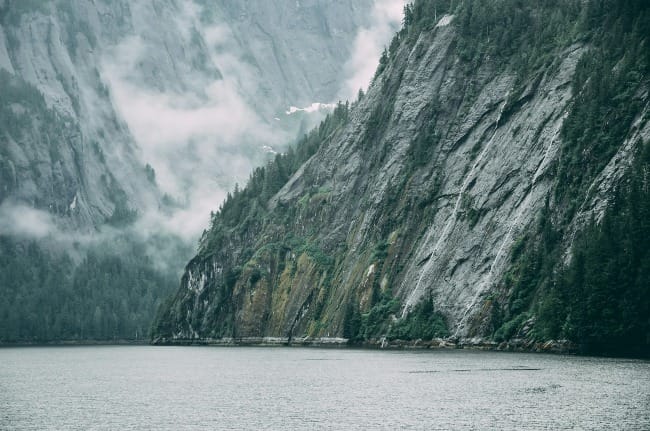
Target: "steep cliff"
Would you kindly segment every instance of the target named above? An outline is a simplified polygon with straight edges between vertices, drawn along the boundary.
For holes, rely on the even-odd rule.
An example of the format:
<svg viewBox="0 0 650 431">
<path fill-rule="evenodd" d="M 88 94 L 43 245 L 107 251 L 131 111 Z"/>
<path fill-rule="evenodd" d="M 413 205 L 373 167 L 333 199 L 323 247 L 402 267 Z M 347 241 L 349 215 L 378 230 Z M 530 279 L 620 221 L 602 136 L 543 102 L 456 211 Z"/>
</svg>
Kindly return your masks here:
<svg viewBox="0 0 650 431">
<path fill-rule="evenodd" d="M 344 337 L 351 340 L 412 339 L 529 336 L 547 285 L 536 280 L 520 299 L 521 257 L 545 243 L 541 217 L 553 226 L 554 240 L 548 247 L 549 267 L 559 269 L 570 259 L 573 239 L 590 218 L 602 216 L 608 200 L 634 160 L 635 149 L 649 139 L 648 100 L 647 7 L 641 3 L 549 2 L 533 5 L 515 1 L 455 2 L 422 0 L 406 8 L 405 25 L 385 51 L 370 89 L 354 103 L 342 105 L 290 152 L 253 173 L 246 188 L 229 196 L 204 236 L 197 256 L 188 263 L 180 288 L 156 321 L 155 340 L 170 342 L 247 337 Z M 534 276 L 546 280 L 549 273 L 538 268 Z"/>
</svg>

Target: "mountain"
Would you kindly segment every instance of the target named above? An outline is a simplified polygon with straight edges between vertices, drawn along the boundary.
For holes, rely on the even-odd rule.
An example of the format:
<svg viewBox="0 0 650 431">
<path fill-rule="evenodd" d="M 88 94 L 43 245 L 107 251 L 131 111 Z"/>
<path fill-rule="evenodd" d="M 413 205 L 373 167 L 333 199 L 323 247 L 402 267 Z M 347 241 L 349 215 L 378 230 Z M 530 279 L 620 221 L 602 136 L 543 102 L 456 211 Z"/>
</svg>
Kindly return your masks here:
<svg viewBox="0 0 650 431">
<path fill-rule="evenodd" d="M 369 90 L 352 103 L 339 104 L 332 114 L 287 152 L 252 174 L 246 187 L 229 194 L 201 240 L 198 254 L 188 263 L 179 289 L 163 309 L 154 327 L 154 343 L 212 343 L 253 340 L 335 342 L 335 336 L 353 343 L 382 345 L 404 340 L 419 344 L 456 343 L 508 348 L 549 349 L 572 345 L 586 352 L 643 353 L 650 345 L 648 261 L 648 162 L 650 129 L 648 109 L 650 9 L 643 1 L 549 1 L 545 2 L 417 0 L 405 9 L 404 25 L 384 52 Z"/>
<path fill-rule="evenodd" d="M 0 311 L 0 341 L 140 337 L 146 334 L 157 303 L 175 287 L 183 262 L 188 259 L 209 216 L 231 187 L 325 115 L 323 109 L 310 113 L 299 110 L 318 102 L 327 104 L 337 99 L 346 78 L 345 65 L 353 54 L 355 36 L 361 29 L 370 28 L 374 1 L 249 1 L 245 2 L 82 0 L 30 1 L 0 0 L 0 294 L 4 297 Z"/>
</svg>

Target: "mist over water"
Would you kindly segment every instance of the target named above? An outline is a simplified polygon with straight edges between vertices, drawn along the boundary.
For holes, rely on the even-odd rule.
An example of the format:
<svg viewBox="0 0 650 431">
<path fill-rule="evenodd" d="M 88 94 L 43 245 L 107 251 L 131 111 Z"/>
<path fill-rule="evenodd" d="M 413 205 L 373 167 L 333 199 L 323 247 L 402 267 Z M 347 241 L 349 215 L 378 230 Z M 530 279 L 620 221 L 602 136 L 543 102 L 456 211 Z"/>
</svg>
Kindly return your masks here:
<svg viewBox="0 0 650 431">
<path fill-rule="evenodd" d="M 418 430 L 483 429 L 520 430 L 559 429 L 647 429 L 650 425 L 650 363 L 645 361 L 466 351 L 404 352 L 277 348 L 143 347 L 0 348 L 0 429 L 27 430 L 93 429 L 97 430 L 134 429 L 178 430 L 251 429 L 414 429 Z"/>
</svg>

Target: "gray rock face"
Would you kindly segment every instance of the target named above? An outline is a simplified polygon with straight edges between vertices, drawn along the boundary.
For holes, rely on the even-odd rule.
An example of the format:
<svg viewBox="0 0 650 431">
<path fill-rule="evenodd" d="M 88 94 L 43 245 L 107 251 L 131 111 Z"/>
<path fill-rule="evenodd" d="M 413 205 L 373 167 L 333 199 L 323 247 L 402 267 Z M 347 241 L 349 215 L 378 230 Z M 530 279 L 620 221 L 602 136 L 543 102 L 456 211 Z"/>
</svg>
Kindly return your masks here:
<svg viewBox="0 0 650 431">
<path fill-rule="evenodd" d="M 9 113 L 2 120 L 0 159 L 5 182 L 0 189 L 0 202 L 25 205 L 50 213 L 61 227 L 87 230 L 102 225 L 120 205 L 140 212 L 155 211 L 164 204 L 163 192 L 191 206 L 191 189 L 200 181 L 214 185 L 200 197 L 213 193 L 212 207 L 216 207 L 224 190 L 232 186 L 231 172 L 224 171 L 232 159 L 242 168 L 238 176 L 245 178 L 251 165 L 265 160 L 258 134 L 251 137 L 238 131 L 225 147 L 219 143 L 224 131 L 214 129 L 201 135 L 201 129 L 210 119 L 197 123 L 197 115 L 219 113 L 210 109 L 231 99 L 251 118 L 239 128 L 260 128 L 271 143 L 283 142 L 298 131 L 300 120 L 285 121 L 284 111 L 291 105 L 302 106 L 315 101 L 331 102 L 340 86 L 342 66 L 349 56 L 351 43 L 360 25 L 365 25 L 372 1 L 346 1 L 333 3 L 323 1 L 182 2 L 173 0 L 134 2 L 85 0 L 72 2 L 3 2 L 0 6 L 0 69 L 7 84 L 18 88 L 14 97 L 0 102 Z M 171 121 L 179 121 L 170 130 L 191 129 L 179 134 L 171 144 L 154 130 Z M 203 161 L 206 145 L 214 158 L 209 181 L 191 176 L 193 170 L 203 175 L 213 160 Z M 149 162 L 158 173 L 156 182 L 145 166 Z M 172 120 L 164 120 L 168 113 L 179 114 Z M 230 118 L 230 125 L 241 120 Z"/>
<path fill-rule="evenodd" d="M 552 181 L 545 175 L 558 150 L 560 126 L 571 95 L 569 83 L 581 51 L 579 46 L 569 52 L 557 73 L 544 77 L 535 88 L 529 88 L 516 100 L 512 100 L 514 77 L 493 74 L 489 69 L 475 72 L 482 79 L 476 100 L 458 104 L 458 81 L 462 75 L 451 63 L 450 43 L 453 37 L 453 27 L 441 27 L 433 35 L 424 33 L 411 53 L 400 53 L 406 60 L 396 94 L 393 112 L 381 141 L 373 144 L 373 148 L 389 147 L 389 153 L 383 164 L 368 173 L 363 167 L 373 155 L 364 150 L 360 141 L 372 108 L 381 102 L 385 95 L 381 90 L 382 81 L 375 84 L 361 104 L 350 127 L 339 139 L 326 147 L 305 169 L 313 169 L 312 177 L 328 179 L 333 188 L 333 201 L 342 211 L 330 231 L 348 230 L 350 234 L 346 239 L 351 249 L 345 260 L 354 261 L 355 254 L 372 235 L 378 220 L 389 217 L 384 201 L 387 190 L 405 174 L 408 148 L 414 136 L 427 126 L 422 122 L 432 101 L 443 110 L 435 125 L 443 133 L 436 150 L 435 164 L 417 173 L 413 180 L 420 182 L 409 192 L 418 196 L 439 189 L 432 208 L 434 214 L 420 230 L 400 278 L 394 281 L 406 312 L 430 291 L 457 335 L 468 335 L 467 322 L 502 276 L 512 243 L 533 220 L 543 205 Z M 295 181 L 275 198 L 280 201 L 300 193 Z M 521 101 L 526 101 L 505 118 L 503 110 Z M 471 210 L 481 215 L 474 223 L 468 219 Z M 388 80 L 399 71 L 388 70 L 381 80 Z M 368 201 L 365 206 L 357 204 L 361 192 Z M 421 49 L 426 50 L 419 58 L 413 54 Z"/>
<path fill-rule="evenodd" d="M 560 156 L 561 128 L 573 97 L 571 83 L 578 61 L 587 48 L 576 44 L 560 54 L 558 64 L 523 83 L 488 60 L 468 73 L 454 53 L 455 28 L 445 16 L 436 28 L 422 32 L 412 48 L 402 44 L 363 99 L 352 105 L 349 123 L 325 139 L 318 152 L 301 167 L 268 203 L 268 216 L 257 225 L 248 225 L 245 231 L 225 232 L 218 243 L 204 244 L 198 256 L 188 264 L 182 285 L 165 317 L 166 329 L 157 334 L 170 340 L 248 336 L 297 337 L 341 336 L 344 332 L 346 304 L 356 302 L 364 313 L 370 309 L 373 284 L 394 294 L 401 302 L 401 316 L 407 315 L 425 295 L 432 295 L 437 308 L 445 314 L 453 336 L 466 337 L 482 335 L 490 295 L 500 295 L 497 286 L 507 268 L 512 245 L 537 219 L 553 184 L 553 167 Z M 630 162 L 632 136 L 592 185 L 598 192 L 583 206 L 585 211 L 602 212 L 597 202 L 620 178 L 620 167 Z M 335 263 L 319 265 L 317 254 L 291 244 L 286 238 L 303 238 L 306 244 L 314 244 Z M 425 142 L 426 158 L 416 153 L 417 142 Z M 385 258 L 376 258 L 379 245 L 388 252 Z M 575 218 L 576 229 L 585 219 L 584 214 Z M 237 278 L 227 281 L 234 268 L 238 268 Z M 271 250 L 277 245 L 282 251 L 275 254 Z M 647 134 L 647 127 L 634 133 Z M 245 250 L 255 250 L 251 259 Z"/>
<path fill-rule="evenodd" d="M 502 277 L 512 244 L 532 222 L 543 205 L 552 183 L 548 177 L 549 169 L 559 150 L 559 135 L 563 117 L 571 97 L 569 83 L 582 49 L 576 48 L 568 52 L 557 73 L 543 78 L 536 88 L 531 88 L 517 100 L 512 100 L 513 80 L 505 75 L 485 83 L 467 116 L 467 121 L 441 141 L 442 148 L 447 150 L 442 167 L 446 177 L 442 189 L 443 198 L 438 201 L 436 216 L 426 230 L 400 288 L 407 309 L 417 301 L 427 289 L 431 290 L 450 320 L 457 335 L 467 335 L 467 321 Z M 524 98 L 530 99 L 504 119 L 504 109 Z M 469 220 L 471 211 L 478 215 L 478 221 Z"/>
<path fill-rule="evenodd" d="M 71 32 L 65 21 L 49 14 L 50 5 L 43 5 L 38 11 L 20 13 L 10 10 L 2 27 L 2 46 L 0 53 L 2 68 L 10 73 L 4 75 L 16 90 L 11 100 L 14 117 L 3 120 L 3 159 L 15 165 L 17 174 L 13 191 L 5 197 L 55 215 L 64 226 L 87 229 L 101 223 L 113 213 L 117 193 L 126 192 L 132 207 L 144 207 L 143 201 L 155 200 L 156 192 L 152 187 L 141 187 L 144 172 L 137 159 L 136 148 L 127 129 L 107 103 L 107 98 L 99 96 L 104 89 L 92 64 L 95 60 L 88 37 L 82 33 Z M 135 178 L 134 182 L 124 181 L 128 176 Z M 18 7 L 11 3 L 4 8 Z"/>
<path fill-rule="evenodd" d="M 304 107 L 316 102 L 328 103 L 335 102 L 344 79 L 343 66 L 349 59 L 355 35 L 360 27 L 372 25 L 370 12 L 374 3 L 372 0 L 331 2 L 323 0 L 295 1 L 280 0 L 235 2 L 224 0 L 218 2 L 204 2 L 210 5 L 207 15 L 212 16 L 210 22 L 228 26 L 233 38 L 220 48 L 239 53 L 240 57 L 248 59 L 255 73 L 264 78 L 243 85 L 252 85 L 248 91 L 263 112 L 281 114 L 290 106 Z"/>
</svg>

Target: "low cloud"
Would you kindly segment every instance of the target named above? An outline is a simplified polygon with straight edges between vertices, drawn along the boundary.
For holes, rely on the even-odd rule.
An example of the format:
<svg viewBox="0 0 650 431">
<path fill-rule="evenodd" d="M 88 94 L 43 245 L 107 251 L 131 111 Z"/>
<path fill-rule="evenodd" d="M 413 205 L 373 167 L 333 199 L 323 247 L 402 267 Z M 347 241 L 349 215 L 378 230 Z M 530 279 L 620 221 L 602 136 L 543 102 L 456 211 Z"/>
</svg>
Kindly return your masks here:
<svg viewBox="0 0 650 431">
<path fill-rule="evenodd" d="M 161 189 L 184 207 L 171 214 L 161 214 L 156 207 L 142 215 L 149 229 L 166 229 L 187 239 L 196 239 L 208 224 L 210 211 L 216 210 L 235 182 L 244 183 L 253 167 L 261 162 L 264 156 L 263 145 L 277 145 L 288 141 L 288 136 L 259 117 L 248 97 L 259 79 L 246 63 L 234 54 L 232 32 L 225 26 L 204 26 L 198 18 L 201 11 L 190 3 L 186 3 L 177 19 L 176 25 L 186 30 L 185 38 L 200 38 L 200 43 L 185 41 L 183 46 L 192 46 L 209 54 L 204 68 L 186 68 L 177 78 L 178 88 L 165 88 L 166 82 L 150 82 L 151 68 L 156 68 L 156 59 L 151 57 L 149 39 L 140 34 L 129 37 L 107 52 L 103 59 L 101 75 L 110 88 L 114 105 L 126 122 L 142 152 L 142 162 L 150 164 L 155 170 L 157 184 Z"/>
<path fill-rule="evenodd" d="M 40 239 L 51 235 L 57 231 L 54 221 L 51 215 L 46 212 L 35 209 L 20 203 L 13 203 L 5 200 L 0 206 L 0 235 L 4 235 L 30 239 Z"/>
<path fill-rule="evenodd" d="M 377 68 L 382 51 L 390 42 L 395 33 L 400 27 L 406 0 L 376 0 L 371 13 L 371 26 L 360 29 L 355 39 L 351 57 L 344 66 L 346 79 L 341 91 L 341 100 L 354 100 L 359 89 L 367 90 Z"/>
<path fill-rule="evenodd" d="M 134 31 L 120 40 L 113 46 L 103 47 L 99 67 L 100 78 L 109 89 L 113 105 L 128 127 L 138 146 L 141 165 L 150 164 L 155 170 L 155 179 L 160 189 L 180 205 L 173 212 L 154 205 L 138 209 L 140 217 L 132 226 L 124 227 L 100 226 L 98 230 L 75 232 L 66 219 L 20 203 L 5 201 L 0 206 L 0 234 L 22 239 L 38 240 L 54 249 L 68 250 L 74 258 L 82 258 L 85 251 L 98 247 L 106 251 L 127 247 L 130 240 L 144 242 L 154 263 L 167 270 L 179 266 L 178 248 L 186 244 L 195 244 L 203 230 L 209 226 L 210 213 L 216 210 L 236 182 L 244 184 L 253 168 L 284 147 L 295 135 L 289 134 L 287 124 L 310 126 L 333 104 L 315 103 L 305 107 L 289 107 L 285 116 L 276 111 L 277 118 L 261 118 L 265 105 L 276 101 L 255 99 L 264 77 L 242 57 L 239 44 L 227 25 L 210 25 L 200 21 L 201 8 L 191 2 L 180 2 L 177 16 L 164 16 L 164 24 L 175 27 L 168 32 L 160 32 L 160 25 L 147 27 L 157 13 L 153 2 L 134 2 L 130 7 L 134 20 Z M 346 65 L 347 77 L 345 96 L 339 99 L 353 98 L 360 87 L 367 87 L 374 72 L 381 51 L 399 24 L 404 1 L 377 0 L 372 12 L 373 26 L 360 30 L 354 43 L 354 52 Z M 101 115 L 88 112 L 88 121 L 104 121 Z M 196 51 L 185 56 L 186 47 Z M 188 62 L 188 58 L 201 61 L 195 64 Z M 120 172 L 120 166 L 116 164 L 113 172 Z M 116 144 L 112 152 L 120 151 Z M 179 246 L 178 238 L 185 243 Z M 105 126 L 96 124 L 98 130 Z"/>
<path fill-rule="evenodd" d="M 149 2 L 136 2 L 132 7 L 133 17 L 139 17 L 134 27 L 134 32 L 103 52 L 99 69 L 102 81 L 108 86 L 113 104 L 137 142 L 142 164 L 150 164 L 154 169 L 156 182 L 161 190 L 181 205 L 174 211 L 161 211 L 159 207 L 140 208 L 140 218 L 132 228 L 145 238 L 170 233 L 189 241 L 196 241 L 203 230 L 208 227 L 211 210 L 215 211 L 236 182 L 245 183 L 253 167 L 262 163 L 274 147 L 280 150 L 292 137 L 279 125 L 286 119 L 261 119 L 258 108 L 269 101 L 253 99 L 263 77 L 239 55 L 238 43 L 227 25 L 207 25 L 200 20 L 201 8 L 192 2 L 180 3 L 178 14 L 164 24 L 177 27 L 165 35 L 146 27 L 155 9 Z M 345 67 L 347 77 L 340 100 L 353 99 L 359 88 L 366 88 L 372 78 L 382 50 L 399 26 L 405 0 L 377 0 L 371 12 L 371 26 L 359 29 L 352 54 Z M 0 234 L 37 239 L 47 237 L 65 242 L 91 245 L 119 234 L 118 230 L 106 226 L 91 234 L 62 235 L 52 215 L 26 206 L 4 202 L 0 208 Z M 202 68 L 186 62 L 187 58 L 175 58 L 174 43 L 165 37 L 180 37 L 175 46 L 193 47 L 204 56 Z M 304 108 L 290 107 L 285 118 L 317 113 L 332 106 L 315 103 Z M 171 70 L 178 75 L 159 77 Z"/>
<path fill-rule="evenodd" d="M 192 2 L 184 2 L 172 22 L 183 40 L 178 45 L 201 51 L 203 66 L 185 65 L 176 71 L 177 75 L 156 79 L 157 73 L 166 73 L 155 68 L 166 61 L 177 61 L 173 57 L 174 41 L 165 40 L 165 35 L 152 34 L 144 27 L 105 52 L 101 66 L 101 77 L 108 86 L 116 109 L 127 124 L 141 150 L 142 164 L 149 163 L 155 170 L 157 183 L 161 190 L 183 205 L 173 213 L 160 213 L 157 208 L 144 209 L 142 228 L 154 231 L 164 230 L 194 241 L 208 225 L 210 212 L 215 211 L 236 182 L 245 183 L 252 169 L 264 160 L 266 146 L 281 148 L 293 137 L 282 129 L 281 121 L 261 118 L 259 106 L 273 102 L 254 99 L 262 78 L 257 71 L 238 55 L 241 50 L 229 27 L 224 24 L 207 24 L 201 21 L 201 8 Z M 354 99 L 359 88 L 367 88 L 376 68 L 381 52 L 401 23 L 404 0 L 376 0 L 371 13 L 371 26 L 358 30 L 350 60 L 344 65 L 347 77 L 340 99 Z M 305 108 L 290 107 L 288 113 L 315 113 L 331 106 L 315 103 Z M 152 12 L 140 3 L 134 13 L 144 16 Z M 165 46 L 172 54 L 156 52 L 155 47 Z M 186 52 L 190 59 L 197 52 Z"/>
<path fill-rule="evenodd" d="M 145 245 L 147 256 L 151 257 L 152 264 L 160 273 L 180 272 L 182 268 L 178 263 L 184 263 L 183 259 L 190 259 L 194 245 L 182 240 L 187 237 L 170 235 L 170 232 L 177 230 L 181 232 L 191 227 L 181 227 L 180 223 L 187 223 L 187 218 L 183 218 L 183 214 L 176 215 L 170 219 L 151 220 L 152 211 L 132 225 L 118 228 L 103 224 L 98 230 L 89 232 L 73 231 L 64 225 L 66 222 L 43 210 L 39 210 L 18 202 L 5 200 L 0 206 L 0 236 L 6 236 L 16 240 L 37 241 L 41 247 L 57 252 L 63 251 L 76 262 L 80 262 L 90 250 L 118 255 L 131 253 L 134 242 Z M 170 226 L 176 222 L 180 226 Z M 189 214 L 189 218 L 194 216 Z"/>
</svg>

